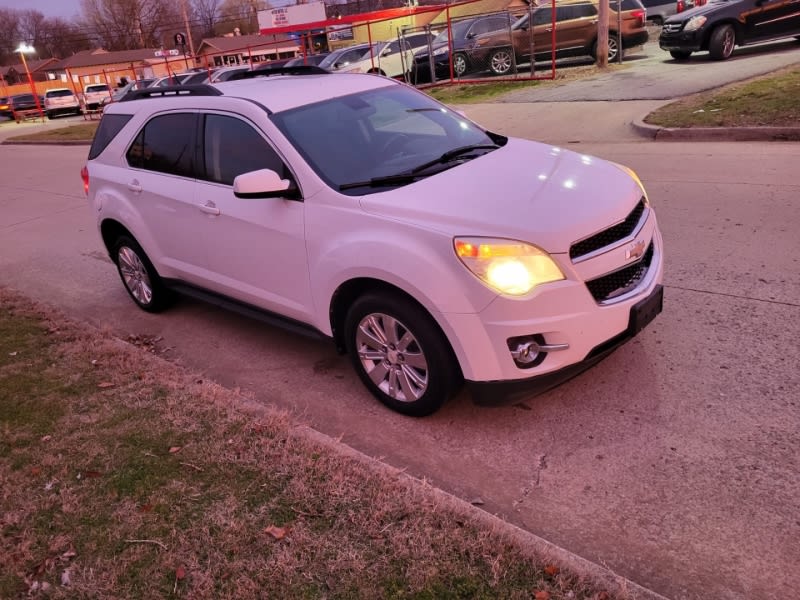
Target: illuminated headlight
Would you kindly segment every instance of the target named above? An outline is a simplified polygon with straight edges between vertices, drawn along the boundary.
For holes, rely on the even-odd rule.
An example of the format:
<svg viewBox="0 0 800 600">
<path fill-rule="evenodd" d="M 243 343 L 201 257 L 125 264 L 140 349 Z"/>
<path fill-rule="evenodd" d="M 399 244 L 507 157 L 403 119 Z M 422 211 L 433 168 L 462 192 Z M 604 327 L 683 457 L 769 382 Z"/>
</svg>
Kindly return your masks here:
<svg viewBox="0 0 800 600">
<path fill-rule="evenodd" d="M 436 56 L 440 56 L 448 53 L 449 51 L 449 47 L 443 47 L 437 49 L 433 51 L 433 55 Z"/>
<path fill-rule="evenodd" d="M 495 290 L 507 295 L 520 296 L 531 292 L 536 286 L 565 279 L 564 275 L 548 253 L 530 244 L 521 241 L 487 238 L 455 238 L 454 243 L 455 252 L 463 264 L 474 274 Z"/>
<path fill-rule="evenodd" d="M 640 187 L 646 206 L 649 206 L 649 199 L 647 193 L 641 180 L 636 172 L 632 169 L 624 165 L 617 163 L 612 163 L 631 177 L 637 184 Z"/>
<path fill-rule="evenodd" d="M 695 16 L 688 20 L 683 30 L 687 32 L 695 31 L 701 27 L 706 23 L 707 19 L 705 16 L 699 15 Z"/>
</svg>

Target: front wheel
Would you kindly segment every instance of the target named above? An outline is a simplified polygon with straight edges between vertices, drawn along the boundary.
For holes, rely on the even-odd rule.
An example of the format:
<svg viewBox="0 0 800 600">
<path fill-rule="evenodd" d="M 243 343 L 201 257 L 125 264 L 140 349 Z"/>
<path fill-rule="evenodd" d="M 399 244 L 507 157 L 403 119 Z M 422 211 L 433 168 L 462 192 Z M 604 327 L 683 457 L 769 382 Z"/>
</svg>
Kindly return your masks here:
<svg viewBox="0 0 800 600">
<path fill-rule="evenodd" d="M 456 77 L 462 77 L 467 71 L 467 59 L 465 55 L 460 52 L 456 52 L 453 57 L 453 72 Z"/>
<path fill-rule="evenodd" d="M 489 64 L 491 72 L 496 75 L 505 75 L 511 71 L 513 67 L 513 54 L 511 49 L 507 48 L 501 48 L 493 51 L 490 56 L 489 60 Z"/>
<path fill-rule="evenodd" d="M 715 28 L 711 35 L 709 42 L 709 53 L 712 59 L 717 60 L 724 60 L 730 57 L 733 51 L 735 44 L 735 33 L 731 25 L 722 25 Z"/>
<path fill-rule="evenodd" d="M 165 286 L 149 259 L 136 241 L 128 236 L 122 236 L 116 240 L 112 251 L 112 255 L 123 283 L 130 296 L 139 307 L 148 312 L 159 312 L 168 306 L 172 298 L 172 294 Z"/>
<path fill-rule="evenodd" d="M 346 346 L 355 370 L 370 392 L 389 408 L 406 415 L 421 417 L 435 412 L 458 390 L 461 378 L 455 358 L 448 343 L 435 322 L 426 311 L 411 301 L 394 294 L 376 292 L 367 294 L 356 300 L 348 312 L 345 323 Z"/>
<path fill-rule="evenodd" d="M 673 50 L 669 52 L 673 59 L 681 61 L 687 60 L 691 57 L 692 51 L 685 51 Z"/>
</svg>

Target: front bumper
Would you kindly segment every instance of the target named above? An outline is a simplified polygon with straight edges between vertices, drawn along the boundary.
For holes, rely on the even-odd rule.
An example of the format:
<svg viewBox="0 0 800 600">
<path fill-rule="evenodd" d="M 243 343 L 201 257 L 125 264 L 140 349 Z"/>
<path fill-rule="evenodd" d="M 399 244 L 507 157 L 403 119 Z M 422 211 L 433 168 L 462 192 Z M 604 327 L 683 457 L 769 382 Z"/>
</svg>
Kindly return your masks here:
<svg viewBox="0 0 800 600">
<path fill-rule="evenodd" d="M 632 338 L 647 325 L 661 312 L 663 307 L 663 288 L 660 284 L 655 287 L 650 295 L 630 308 L 628 327 L 621 333 L 594 347 L 582 361 L 545 374 L 529 378 L 503 381 L 466 381 L 474 402 L 479 405 L 488 406 L 505 404 L 541 394 L 565 382 L 595 365 Z"/>
<path fill-rule="evenodd" d="M 703 37 L 702 30 L 687 32 L 679 32 L 667 35 L 662 34 L 659 38 L 659 45 L 662 50 L 669 51 L 697 51 L 702 50 L 702 43 Z"/>
</svg>

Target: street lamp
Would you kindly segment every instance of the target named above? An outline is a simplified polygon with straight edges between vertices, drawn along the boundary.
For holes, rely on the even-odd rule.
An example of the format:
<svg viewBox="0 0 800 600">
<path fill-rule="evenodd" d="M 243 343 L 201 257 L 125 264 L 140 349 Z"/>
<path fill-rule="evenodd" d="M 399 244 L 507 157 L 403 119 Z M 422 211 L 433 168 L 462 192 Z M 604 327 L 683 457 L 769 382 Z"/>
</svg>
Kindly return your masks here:
<svg viewBox="0 0 800 600">
<path fill-rule="evenodd" d="M 43 119 L 44 115 L 42 109 L 32 76 L 29 70 L 25 56 L 24 54 L 35 53 L 35 48 L 22 41 L 15 51 L 20 54 L 22 61 L 35 102 L 40 115 Z"/>
</svg>

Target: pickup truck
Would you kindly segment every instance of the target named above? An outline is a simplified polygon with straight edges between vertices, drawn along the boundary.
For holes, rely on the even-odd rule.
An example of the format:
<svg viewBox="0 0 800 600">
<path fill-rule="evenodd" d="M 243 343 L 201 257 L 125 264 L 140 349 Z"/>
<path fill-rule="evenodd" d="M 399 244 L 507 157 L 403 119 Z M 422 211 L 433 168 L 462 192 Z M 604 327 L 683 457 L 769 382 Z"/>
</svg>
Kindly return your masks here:
<svg viewBox="0 0 800 600">
<path fill-rule="evenodd" d="M 85 110 L 89 111 L 98 110 L 104 102 L 110 97 L 111 93 L 108 85 L 103 83 L 99 83 L 97 84 L 89 84 L 84 87 L 82 98 L 82 102 Z"/>
</svg>

